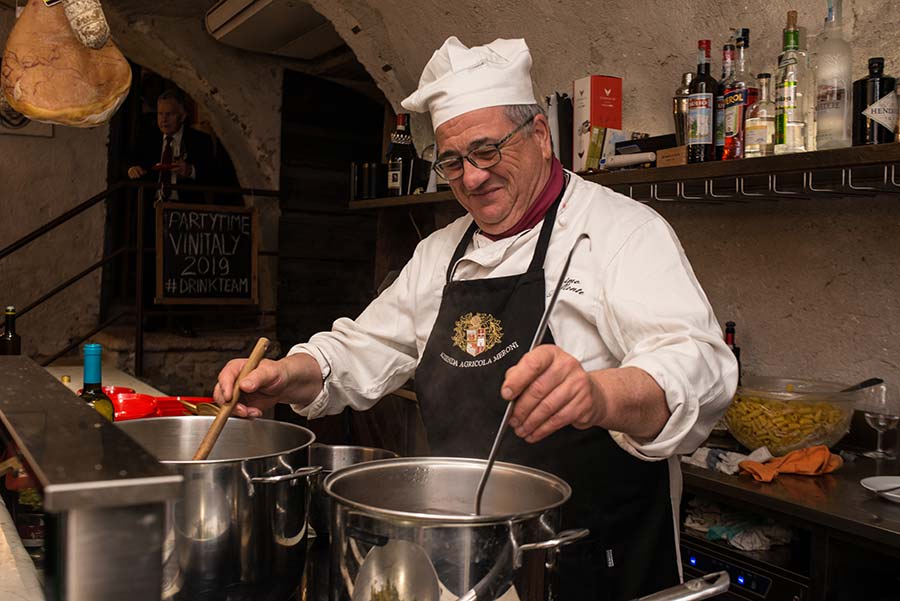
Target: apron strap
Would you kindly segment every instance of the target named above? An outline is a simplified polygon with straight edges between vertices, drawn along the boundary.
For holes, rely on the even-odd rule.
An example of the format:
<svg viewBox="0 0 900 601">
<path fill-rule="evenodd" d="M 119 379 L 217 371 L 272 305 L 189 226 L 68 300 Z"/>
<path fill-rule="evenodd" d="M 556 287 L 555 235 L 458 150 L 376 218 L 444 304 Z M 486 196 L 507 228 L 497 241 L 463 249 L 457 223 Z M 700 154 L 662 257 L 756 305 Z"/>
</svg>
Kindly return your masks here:
<svg viewBox="0 0 900 601">
<path fill-rule="evenodd" d="M 568 173 L 566 173 L 565 183 L 555 201 L 548 209 L 544 217 L 535 252 L 528 268 L 529 272 L 543 267 L 553 227 L 560 202 L 565 193 L 568 182 Z M 454 252 L 449 263 L 446 276 L 446 283 L 450 283 L 458 263 L 463 257 L 471 239 L 479 228 L 474 219 L 463 235 Z"/>
</svg>

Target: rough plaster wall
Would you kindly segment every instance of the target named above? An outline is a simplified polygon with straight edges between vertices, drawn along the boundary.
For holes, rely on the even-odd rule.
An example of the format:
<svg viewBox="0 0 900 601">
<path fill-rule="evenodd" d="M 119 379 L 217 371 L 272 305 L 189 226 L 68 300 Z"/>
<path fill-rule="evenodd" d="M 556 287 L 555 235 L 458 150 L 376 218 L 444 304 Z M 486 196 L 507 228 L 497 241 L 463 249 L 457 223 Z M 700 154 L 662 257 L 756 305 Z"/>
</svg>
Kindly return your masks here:
<svg viewBox="0 0 900 601">
<path fill-rule="evenodd" d="M 106 188 L 108 127 L 104 126 L 92 129 L 54 127 L 54 138 L 0 134 L 0 247 L 3 247 Z M 99 259 L 102 251 L 104 207 L 101 203 L 69 223 L 58 228 L 38 243 L 33 243 L 17 253 L 0 261 L 0 305 L 13 304 L 21 308 Z M 97 322 L 100 275 L 96 272 L 20 319 L 16 326 L 23 339 L 23 352 L 30 355 L 48 355 L 65 346 L 71 338 L 90 329 Z M 4 46 L 13 22 L 13 12 L 0 10 L 0 47 Z"/>
<path fill-rule="evenodd" d="M 676 230 L 721 322 L 732 320 L 738 323 L 737 340 L 742 349 L 742 364 L 746 374 L 820 377 L 849 384 L 875 375 L 900 385 L 900 286 L 897 275 L 900 271 L 900 199 L 893 195 L 874 198 L 835 199 L 707 205 L 668 203 L 655 206 Z"/>
<path fill-rule="evenodd" d="M 877 200 L 863 199 L 725 206 L 666 205 L 664 214 L 672 221 L 721 320 L 737 320 L 747 370 L 752 373 L 814 376 L 849 381 L 876 374 L 900 384 L 900 302 L 898 226 L 900 222 L 900 200 L 896 196 Z M 572 80 L 593 72 L 624 76 L 624 127 L 654 134 L 671 132 L 670 99 L 682 72 L 695 69 L 697 38 L 713 39 L 713 73 L 719 75 L 722 45 L 730 27 L 750 27 L 754 71 L 774 70 L 787 9 L 799 10 L 801 25 L 814 35 L 820 30 L 825 10 L 825 0 L 720 0 L 635 0 L 631 1 L 563 0 L 423 2 L 416 0 L 309 0 L 314 7 L 331 20 L 394 107 L 415 88 L 422 67 L 447 36 L 456 35 L 469 46 L 485 43 L 499 37 L 525 37 L 535 56 L 533 72 L 536 93 L 543 96 L 555 90 L 570 90 Z M 864 75 L 868 56 L 886 56 L 888 74 L 900 74 L 900 47 L 894 43 L 900 22 L 895 0 L 844 0 L 846 31 L 854 49 L 854 78 Z M 431 132 L 427 119 L 414 117 L 416 143 L 426 144 Z"/>
<path fill-rule="evenodd" d="M 441 2 L 410 0 L 309 0 L 318 11 L 328 17 L 396 109 L 403 98 L 415 89 L 421 70 L 435 49 L 451 34 L 470 46 L 486 43 L 498 37 L 524 37 L 531 48 L 535 63 L 532 72 L 536 93 L 543 97 L 555 90 L 569 91 L 572 80 L 594 72 L 624 77 L 624 127 L 654 134 L 671 132 L 671 97 L 683 71 L 695 71 L 697 39 L 708 38 L 713 40 L 713 73 L 718 77 L 721 64 L 721 47 L 731 27 L 750 27 L 753 70 L 774 72 L 787 9 L 798 10 L 800 25 L 808 29 L 811 39 L 820 31 L 825 12 L 825 0 L 721 0 L 634 0 L 629 2 L 602 0 L 514 0 Z M 844 18 L 848 36 L 855 49 L 854 78 L 865 74 L 867 57 L 885 55 L 889 72 L 900 73 L 900 48 L 892 42 L 900 25 L 900 17 L 893 0 L 844 0 Z M 427 132 L 427 125 L 413 117 L 420 140 Z"/>
</svg>

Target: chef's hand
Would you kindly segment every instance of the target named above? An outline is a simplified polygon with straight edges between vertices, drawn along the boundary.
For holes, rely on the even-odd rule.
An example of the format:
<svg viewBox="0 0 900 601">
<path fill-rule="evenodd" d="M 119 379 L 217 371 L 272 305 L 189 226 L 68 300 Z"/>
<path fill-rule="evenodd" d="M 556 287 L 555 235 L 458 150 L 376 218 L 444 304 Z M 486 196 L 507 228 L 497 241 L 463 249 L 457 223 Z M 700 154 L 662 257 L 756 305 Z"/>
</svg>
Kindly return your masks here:
<svg viewBox="0 0 900 601">
<path fill-rule="evenodd" d="M 501 395 L 506 400 L 516 400 L 509 423 L 518 435 L 530 443 L 537 442 L 563 427 L 571 425 L 579 429 L 598 427 L 627 434 L 639 441 L 650 441 L 658 436 L 671 416 L 665 392 L 651 375 L 642 369 L 634 366 L 610 368 L 586 372 L 578 360 L 555 345 L 542 345 L 524 355 L 518 363 L 507 371 L 505 380 L 501 387 Z"/>
<path fill-rule="evenodd" d="M 240 401 L 233 410 L 234 415 L 240 417 L 261 417 L 263 411 L 272 407 L 279 402 L 305 405 L 312 401 L 322 389 L 322 381 L 321 372 L 317 362 L 311 356 L 304 354 L 295 354 L 277 361 L 263 359 L 258 366 L 244 377 L 240 383 L 241 394 Z M 230 360 L 220 372 L 213 393 L 214 401 L 220 405 L 231 400 L 234 389 L 234 384 L 247 358 Z"/>
<path fill-rule="evenodd" d="M 132 166 L 128 168 L 127 174 L 130 179 L 137 179 L 146 175 L 147 171 L 143 167 L 136 165 L 137 166 Z"/>
<path fill-rule="evenodd" d="M 542 345 L 525 354 L 519 362 L 507 371 L 500 395 L 507 401 L 516 400 L 509 423 L 518 436 L 530 443 L 536 442 L 564 427 L 571 425 L 579 429 L 587 429 L 601 422 L 605 416 L 606 406 L 604 395 L 591 377 L 576 358 L 554 345 Z"/>
<path fill-rule="evenodd" d="M 175 161 L 173 171 L 180 177 L 184 178 L 189 177 L 192 175 L 194 167 L 190 164 L 181 159 Z"/>
</svg>

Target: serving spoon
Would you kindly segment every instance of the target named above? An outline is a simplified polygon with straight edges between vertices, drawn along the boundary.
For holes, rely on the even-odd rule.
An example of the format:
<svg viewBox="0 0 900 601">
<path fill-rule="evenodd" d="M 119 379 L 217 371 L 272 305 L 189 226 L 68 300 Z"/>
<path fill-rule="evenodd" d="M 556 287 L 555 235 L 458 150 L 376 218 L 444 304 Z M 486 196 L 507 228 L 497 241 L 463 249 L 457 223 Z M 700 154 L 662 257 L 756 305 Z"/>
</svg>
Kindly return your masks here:
<svg viewBox="0 0 900 601">
<path fill-rule="evenodd" d="M 514 399 L 509 401 L 503 416 L 491 448 L 485 469 L 479 482 L 476 493 L 475 510 L 475 515 L 480 515 L 483 495 L 487 481 L 496 460 L 496 456 L 507 428 L 514 404 Z M 528 352 L 538 346 L 543 338 L 547 328 L 551 311 L 555 305 L 568 271 L 573 254 L 581 241 L 590 237 L 583 232 L 576 240 L 568 255 L 551 298 L 544 311 L 536 331 Z"/>
</svg>

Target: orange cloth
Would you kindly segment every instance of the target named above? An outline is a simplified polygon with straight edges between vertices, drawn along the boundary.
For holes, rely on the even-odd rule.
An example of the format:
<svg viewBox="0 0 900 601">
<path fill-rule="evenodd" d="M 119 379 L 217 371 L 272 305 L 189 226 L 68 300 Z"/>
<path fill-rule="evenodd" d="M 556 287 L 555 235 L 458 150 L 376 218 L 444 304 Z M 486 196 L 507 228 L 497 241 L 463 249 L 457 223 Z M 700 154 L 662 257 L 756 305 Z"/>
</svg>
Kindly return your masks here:
<svg viewBox="0 0 900 601">
<path fill-rule="evenodd" d="M 818 475 L 833 472 L 842 466 L 843 462 L 841 457 L 831 453 L 826 446 L 821 445 L 797 450 L 789 453 L 785 456 L 773 458 L 765 463 L 750 461 L 744 461 L 739 464 L 741 470 L 750 474 L 758 481 L 769 482 L 773 481 L 778 473 L 792 473 L 806 475 Z"/>
</svg>

